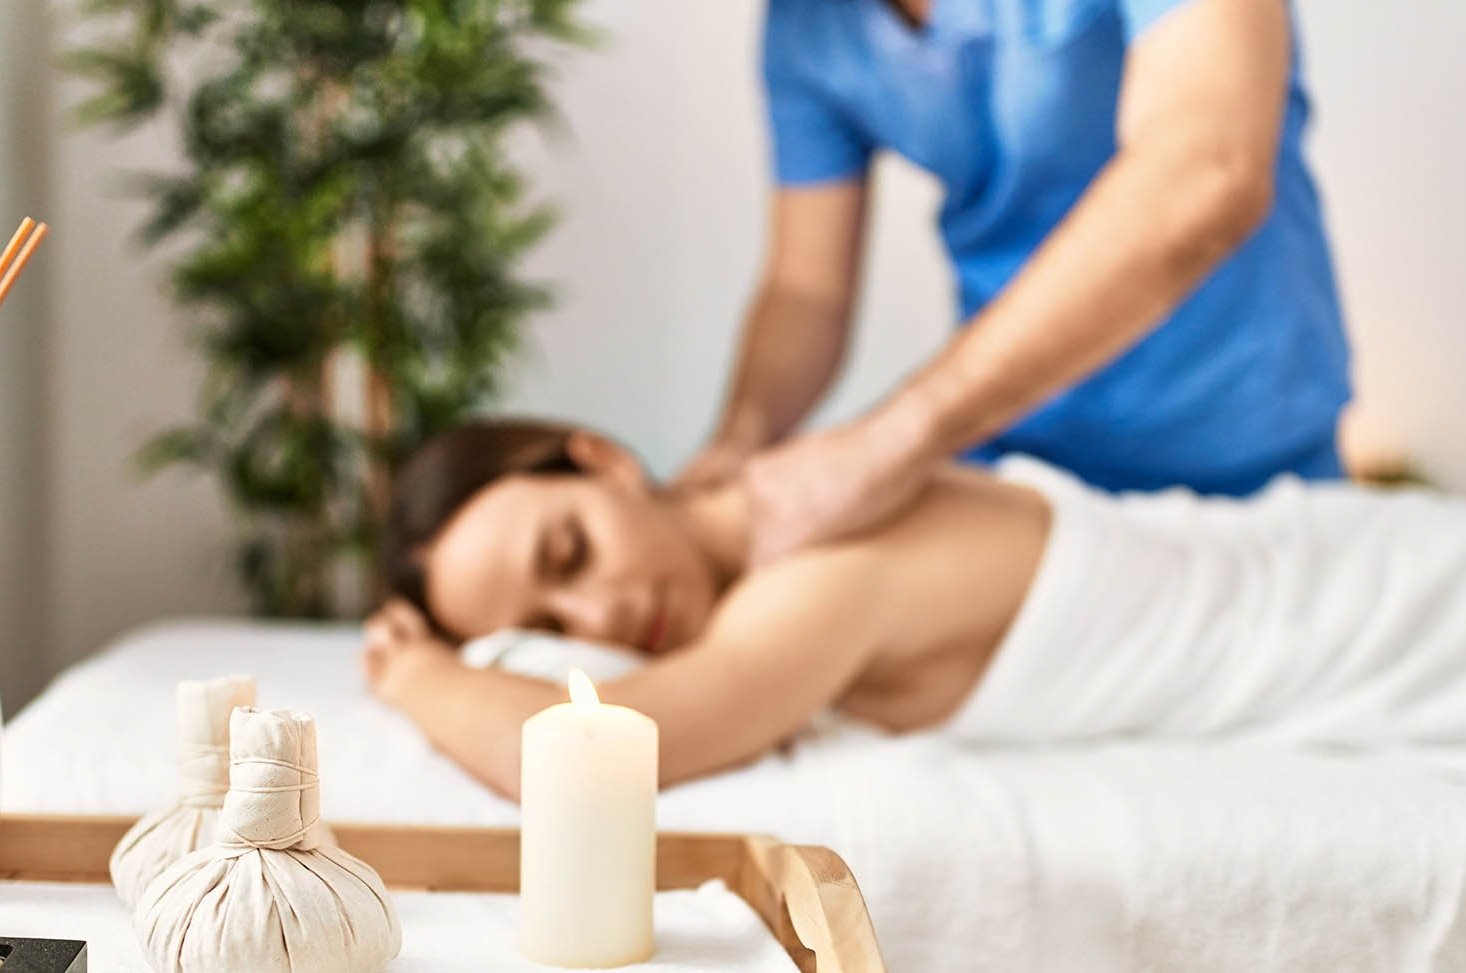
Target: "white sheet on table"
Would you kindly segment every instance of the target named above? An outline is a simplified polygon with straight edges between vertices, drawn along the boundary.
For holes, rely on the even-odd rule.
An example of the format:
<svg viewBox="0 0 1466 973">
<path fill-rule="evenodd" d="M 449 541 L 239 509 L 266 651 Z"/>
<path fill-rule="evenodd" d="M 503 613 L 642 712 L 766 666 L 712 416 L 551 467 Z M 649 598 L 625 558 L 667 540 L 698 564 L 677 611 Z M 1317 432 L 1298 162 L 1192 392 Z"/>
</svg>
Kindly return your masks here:
<svg viewBox="0 0 1466 973">
<path fill-rule="evenodd" d="M 550 969 L 521 959 L 515 951 L 518 901 L 516 896 L 497 894 L 397 892 L 392 895 L 403 927 L 403 952 L 387 966 L 388 973 L 533 973 Z M 619 968 L 624 973 L 699 973 L 704 970 L 731 973 L 796 973 L 795 965 L 750 907 L 720 883 L 709 883 L 701 888 L 658 893 L 653 908 L 658 951 L 650 962 Z M 87 941 L 90 973 L 151 973 L 131 929 L 130 914 L 108 886 L 0 882 L 0 916 L 6 936 L 25 938 L 77 939 Z"/>
<path fill-rule="evenodd" d="M 1071 750 L 984 750 L 929 736 L 894 738 L 836 721 L 801 742 L 790 755 L 668 791 L 658 803 L 663 828 L 754 831 L 834 847 L 850 863 L 865 893 L 892 972 L 1113 970 L 1402 971 L 1463 968 L 1460 927 L 1466 868 L 1466 794 L 1447 778 L 1405 762 L 1281 754 L 1264 750 L 1120 744 Z M 305 708 L 319 718 L 324 813 L 337 819 L 514 824 L 518 810 L 485 791 L 430 749 L 410 726 L 364 694 L 356 668 L 357 637 L 354 631 L 225 623 L 179 623 L 148 629 L 68 673 L 5 731 L 0 806 L 7 810 L 141 812 L 174 785 L 172 694 L 176 679 L 247 670 L 259 677 L 261 705 Z"/>
</svg>

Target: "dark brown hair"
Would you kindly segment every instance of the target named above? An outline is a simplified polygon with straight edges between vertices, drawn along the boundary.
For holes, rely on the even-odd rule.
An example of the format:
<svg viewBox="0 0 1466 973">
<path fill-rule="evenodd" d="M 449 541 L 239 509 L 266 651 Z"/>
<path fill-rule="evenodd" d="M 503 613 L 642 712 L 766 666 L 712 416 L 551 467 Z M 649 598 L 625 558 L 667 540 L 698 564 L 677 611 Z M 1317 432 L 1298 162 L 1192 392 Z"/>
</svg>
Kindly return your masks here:
<svg viewBox="0 0 1466 973">
<path fill-rule="evenodd" d="M 537 420 L 481 420 L 442 433 L 425 443 L 395 475 L 383 546 L 385 580 L 390 591 L 412 603 L 440 633 L 454 639 L 460 638 L 440 625 L 428 602 L 421 553 L 477 491 L 506 477 L 518 474 L 580 473 L 566 447 L 573 428 Z"/>
</svg>

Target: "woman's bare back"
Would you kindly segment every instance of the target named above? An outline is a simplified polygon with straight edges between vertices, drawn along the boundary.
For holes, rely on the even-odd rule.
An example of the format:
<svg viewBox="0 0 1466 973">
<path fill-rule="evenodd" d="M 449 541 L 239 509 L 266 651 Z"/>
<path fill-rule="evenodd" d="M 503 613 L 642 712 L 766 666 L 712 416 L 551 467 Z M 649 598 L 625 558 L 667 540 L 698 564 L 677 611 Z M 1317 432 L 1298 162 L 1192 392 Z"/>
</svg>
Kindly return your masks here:
<svg viewBox="0 0 1466 973">
<path fill-rule="evenodd" d="M 875 639 L 875 645 L 849 647 L 869 660 L 836 704 L 843 711 L 898 732 L 941 723 L 968 697 L 1019 609 L 1042 556 L 1050 521 L 1048 502 L 1037 491 L 979 472 L 953 468 L 942 473 L 908 511 L 865 536 L 834 546 L 810 551 L 745 578 L 729 596 L 729 602 L 747 599 L 805 597 L 861 617 L 857 638 Z M 853 560 L 855 573 L 876 574 L 876 584 L 858 586 L 879 594 L 846 600 L 821 597 L 834 585 L 849 587 Z M 777 637 L 776 632 L 746 632 L 749 640 Z M 738 611 L 746 619 L 760 614 Z"/>
</svg>

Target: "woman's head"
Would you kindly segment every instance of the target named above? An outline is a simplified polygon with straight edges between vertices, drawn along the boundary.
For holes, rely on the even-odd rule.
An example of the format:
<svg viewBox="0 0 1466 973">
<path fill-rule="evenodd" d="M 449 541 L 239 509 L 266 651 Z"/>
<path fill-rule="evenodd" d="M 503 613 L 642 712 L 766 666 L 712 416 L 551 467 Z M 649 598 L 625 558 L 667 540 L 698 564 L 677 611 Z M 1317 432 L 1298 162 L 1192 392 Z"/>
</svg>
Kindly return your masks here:
<svg viewBox="0 0 1466 973">
<path fill-rule="evenodd" d="M 387 581 L 394 592 L 414 603 L 442 632 L 466 640 L 506 627 L 534 628 L 655 651 L 676 647 L 694 638 L 706 623 L 716 599 L 718 584 L 713 566 L 674 507 L 661 495 L 633 455 L 618 444 L 588 431 L 535 421 L 483 421 L 461 427 L 432 439 L 404 467 L 395 480 L 385 542 Z"/>
</svg>

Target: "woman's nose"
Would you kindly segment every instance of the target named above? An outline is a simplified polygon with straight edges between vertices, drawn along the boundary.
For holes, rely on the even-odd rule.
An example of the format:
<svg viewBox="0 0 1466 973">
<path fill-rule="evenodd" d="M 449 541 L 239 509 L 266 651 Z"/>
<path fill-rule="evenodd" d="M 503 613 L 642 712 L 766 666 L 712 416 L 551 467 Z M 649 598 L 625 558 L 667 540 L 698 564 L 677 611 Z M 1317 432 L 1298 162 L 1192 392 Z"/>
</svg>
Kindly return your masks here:
<svg viewBox="0 0 1466 973">
<path fill-rule="evenodd" d="M 556 593 L 549 598 L 549 608 L 562 621 L 568 635 L 611 641 L 625 641 L 629 635 L 624 630 L 625 614 L 622 601 L 610 595 L 583 591 L 565 590 Z"/>
</svg>

